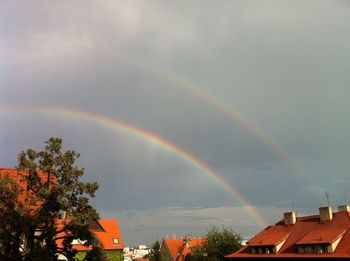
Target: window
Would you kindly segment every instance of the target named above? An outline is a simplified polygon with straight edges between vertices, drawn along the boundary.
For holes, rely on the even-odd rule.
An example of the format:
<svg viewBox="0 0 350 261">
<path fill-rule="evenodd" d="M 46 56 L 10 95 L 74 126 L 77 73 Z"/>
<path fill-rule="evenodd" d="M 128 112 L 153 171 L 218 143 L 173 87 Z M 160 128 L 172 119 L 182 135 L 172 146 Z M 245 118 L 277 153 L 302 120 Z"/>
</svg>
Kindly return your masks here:
<svg viewBox="0 0 350 261">
<path fill-rule="evenodd" d="M 119 242 L 118 238 L 113 238 L 113 244 L 119 244 Z"/>
<path fill-rule="evenodd" d="M 275 248 L 272 246 L 264 246 L 260 247 L 250 247 L 249 249 L 251 254 L 270 254 L 275 253 Z"/>
<path fill-rule="evenodd" d="M 324 253 L 328 253 L 328 251 L 327 244 L 318 244 L 316 245 L 310 245 L 302 246 L 298 246 L 298 253 L 320 253 L 318 254 Z"/>
<path fill-rule="evenodd" d="M 274 253 L 274 251 L 273 247 L 266 247 L 265 249 L 265 253 L 268 254 Z"/>
</svg>

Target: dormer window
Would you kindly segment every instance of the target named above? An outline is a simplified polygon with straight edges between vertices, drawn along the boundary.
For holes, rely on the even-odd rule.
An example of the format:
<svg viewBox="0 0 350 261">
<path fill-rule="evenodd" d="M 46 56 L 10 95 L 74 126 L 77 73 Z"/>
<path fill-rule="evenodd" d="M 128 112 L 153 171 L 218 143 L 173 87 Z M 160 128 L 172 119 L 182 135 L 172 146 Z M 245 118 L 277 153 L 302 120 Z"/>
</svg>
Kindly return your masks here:
<svg viewBox="0 0 350 261">
<path fill-rule="evenodd" d="M 299 253 L 320 253 L 318 254 L 327 253 L 333 253 L 337 247 L 339 243 L 346 231 L 346 229 L 334 229 L 330 230 L 322 229 L 317 229 L 319 230 L 314 230 L 308 233 L 295 244 Z"/>
<path fill-rule="evenodd" d="M 118 238 L 113 238 L 113 244 L 119 244 L 119 242 Z"/>
<path fill-rule="evenodd" d="M 261 247 L 251 247 L 250 249 L 250 253 L 253 254 L 271 254 L 275 253 L 274 247 L 272 246 L 263 246 Z"/>
<path fill-rule="evenodd" d="M 316 244 L 314 245 L 299 245 L 297 248 L 299 254 L 302 254 L 307 253 L 305 254 L 312 253 L 316 253 L 320 254 L 325 253 L 329 253 L 329 252 L 331 249 L 329 244 L 320 244 L 316 245 Z"/>
<path fill-rule="evenodd" d="M 274 233 L 265 233 L 264 236 L 255 238 L 248 242 L 248 246 L 251 254 L 273 254 L 278 253 L 278 252 L 289 237 L 290 233 L 282 232 L 276 232 Z"/>
</svg>

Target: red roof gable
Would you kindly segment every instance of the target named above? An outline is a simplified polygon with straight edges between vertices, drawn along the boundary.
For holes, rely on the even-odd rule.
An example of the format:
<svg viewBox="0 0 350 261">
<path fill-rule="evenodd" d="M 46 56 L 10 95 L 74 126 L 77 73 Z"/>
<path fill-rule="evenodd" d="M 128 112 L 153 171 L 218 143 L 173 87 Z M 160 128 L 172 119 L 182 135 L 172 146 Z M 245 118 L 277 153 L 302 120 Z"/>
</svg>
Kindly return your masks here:
<svg viewBox="0 0 350 261">
<path fill-rule="evenodd" d="M 294 225 L 285 225 L 283 220 L 272 226 L 268 227 L 259 233 L 248 242 L 248 244 L 235 253 L 226 256 L 226 258 L 296 258 L 300 257 L 307 258 L 350 258 L 350 212 L 338 212 L 333 214 L 333 218 L 331 221 L 321 222 L 319 215 L 315 215 L 302 217 L 298 217 Z M 299 246 L 306 245 L 331 244 L 339 239 L 341 239 L 338 245 L 333 253 L 298 253 L 297 248 Z M 251 254 L 251 248 L 256 246 L 259 247 L 259 242 L 262 242 L 261 245 L 276 245 L 277 241 L 284 236 L 282 235 L 289 235 L 281 248 L 277 253 L 265 254 Z"/>
<path fill-rule="evenodd" d="M 124 248 L 122 239 L 118 224 L 116 220 L 98 220 L 98 222 L 102 227 L 104 230 L 104 232 L 95 232 L 96 236 L 98 237 L 102 244 L 103 248 L 107 250 L 112 249 L 117 249 L 121 250 Z"/>
<path fill-rule="evenodd" d="M 181 261 L 185 260 L 186 256 L 191 253 L 191 247 L 197 247 L 202 246 L 206 243 L 205 242 L 206 239 L 202 238 L 192 238 L 190 242 L 190 247 L 187 247 L 184 243 L 184 239 L 164 239 L 162 243 L 166 246 L 170 253 L 173 259 L 174 260 Z"/>
<path fill-rule="evenodd" d="M 98 225 L 101 226 L 102 230 L 97 230 L 93 228 L 91 230 L 101 242 L 102 246 L 105 250 L 123 250 L 124 247 L 119 227 L 118 222 L 115 220 L 97 220 Z M 73 249 L 74 249 L 78 251 L 88 251 L 92 249 L 92 246 L 84 246 L 83 243 L 78 240 L 77 240 L 73 242 Z M 59 245 L 63 243 L 59 242 Z"/>
</svg>

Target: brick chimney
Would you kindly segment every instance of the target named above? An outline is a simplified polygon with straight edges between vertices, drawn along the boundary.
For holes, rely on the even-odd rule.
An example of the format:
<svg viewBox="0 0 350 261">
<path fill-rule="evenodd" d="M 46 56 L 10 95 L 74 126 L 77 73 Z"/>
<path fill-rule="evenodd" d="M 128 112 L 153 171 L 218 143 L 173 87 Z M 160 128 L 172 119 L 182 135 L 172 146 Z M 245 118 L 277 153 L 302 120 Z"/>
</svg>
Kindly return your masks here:
<svg viewBox="0 0 350 261">
<path fill-rule="evenodd" d="M 338 212 L 350 212 L 350 206 L 348 205 L 341 205 L 343 206 L 338 206 Z"/>
<path fill-rule="evenodd" d="M 191 247 L 191 245 L 192 237 L 190 236 L 185 236 L 183 240 L 183 245 L 187 247 L 187 248 Z"/>
<path fill-rule="evenodd" d="M 321 223 L 323 221 L 328 221 L 332 220 L 333 216 L 332 212 L 332 208 L 329 206 L 323 206 L 325 207 L 320 207 L 319 210 L 320 215 L 320 219 Z"/>
<path fill-rule="evenodd" d="M 296 212 L 292 211 L 290 212 L 285 212 L 284 215 L 284 224 L 287 225 L 292 225 L 296 223 Z"/>
</svg>

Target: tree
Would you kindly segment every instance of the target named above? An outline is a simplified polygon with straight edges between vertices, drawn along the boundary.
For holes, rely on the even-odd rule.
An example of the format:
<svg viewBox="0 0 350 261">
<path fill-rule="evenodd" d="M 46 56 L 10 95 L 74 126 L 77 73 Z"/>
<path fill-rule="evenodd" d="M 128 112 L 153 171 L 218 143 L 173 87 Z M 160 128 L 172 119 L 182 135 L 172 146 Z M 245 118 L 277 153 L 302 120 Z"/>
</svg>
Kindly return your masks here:
<svg viewBox="0 0 350 261">
<path fill-rule="evenodd" d="M 96 237 L 95 237 L 93 241 L 93 246 L 91 251 L 89 251 L 84 259 L 84 261 L 108 261 L 108 259 L 103 249 L 100 244 L 100 243 Z"/>
<path fill-rule="evenodd" d="M 62 254 L 69 260 L 74 260 L 75 252 L 72 248 L 71 242 L 75 239 L 86 240 L 86 245 L 93 243 L 93 236 L 88 227 L 91 221 L 98 218 L 98 213 L 89 203 L 89 198 L 93 197 L 98 187 L 97 183 L 81 182 L 80 178 L 84 175 L 84 170 L 74 165 L 80 154 L 72 150 L 62 151 L 62 138 L 50 138 L 46 143 L 44 150 L 38 151 L 31 149 L 21 152 L 18 157 L 18 173 L 22 176 L 19 181 L 10 180 L 6 175 L 0 179 L 0 204 L 2 212 L 1 217 L 9 215 L 8 220 L 0 220 L 0 244 L 6 242 L 7 231 L 11 231 L 13 240 L 9 247 L 12 254 L 4 254 L 6 260 L 57 260 L 57 254 Z M 60 221 L 61 214 L 66 214 L 67 218 Z M 22 251 L 16 251 L 23 241 Z M 19 184 L 25 184 L 24 188 Z M 11 193 L 11 187 L 15 189 Z M 17 258 L 20 253 L 21 257 Z"/>
<path fill-rule="evenodd" d="M 0 245 L 0 260 L 21 260 L 21 254 L 20 249 L 23 242 L 22 236 L 24 233 L 24 219 L 21 217 L 26 213 L 24 205 L 18 202 L 18 196 L 24 191 L 15 180 L 11 179 L 9 175 L 6 174 L 0 178 Z"/>
<path fill-rule="evenodd" d="M 149 254 L 144 257 L 149 258 L 150 261 L 162 261 L 163 259 L 162 260 L 162 255 L 160 249 L 160 242 L 157 240 L 152 246 Z"/>
<path fill-rule="evenodd" d="M 214 261 L 218 261 L 225 260 L 224 256 L 240 249 L 242 245 L 242 239 L 240 235 L 236 233 L 231 229 L 227 228 L 223 228 L 221 230 L 214 226 L 208 231 L 205 243 L 203 247 L 195 247 L 192 249 L 192 253 L 188 260 L 194 261 L 201 260 Z"/>
</svg>

